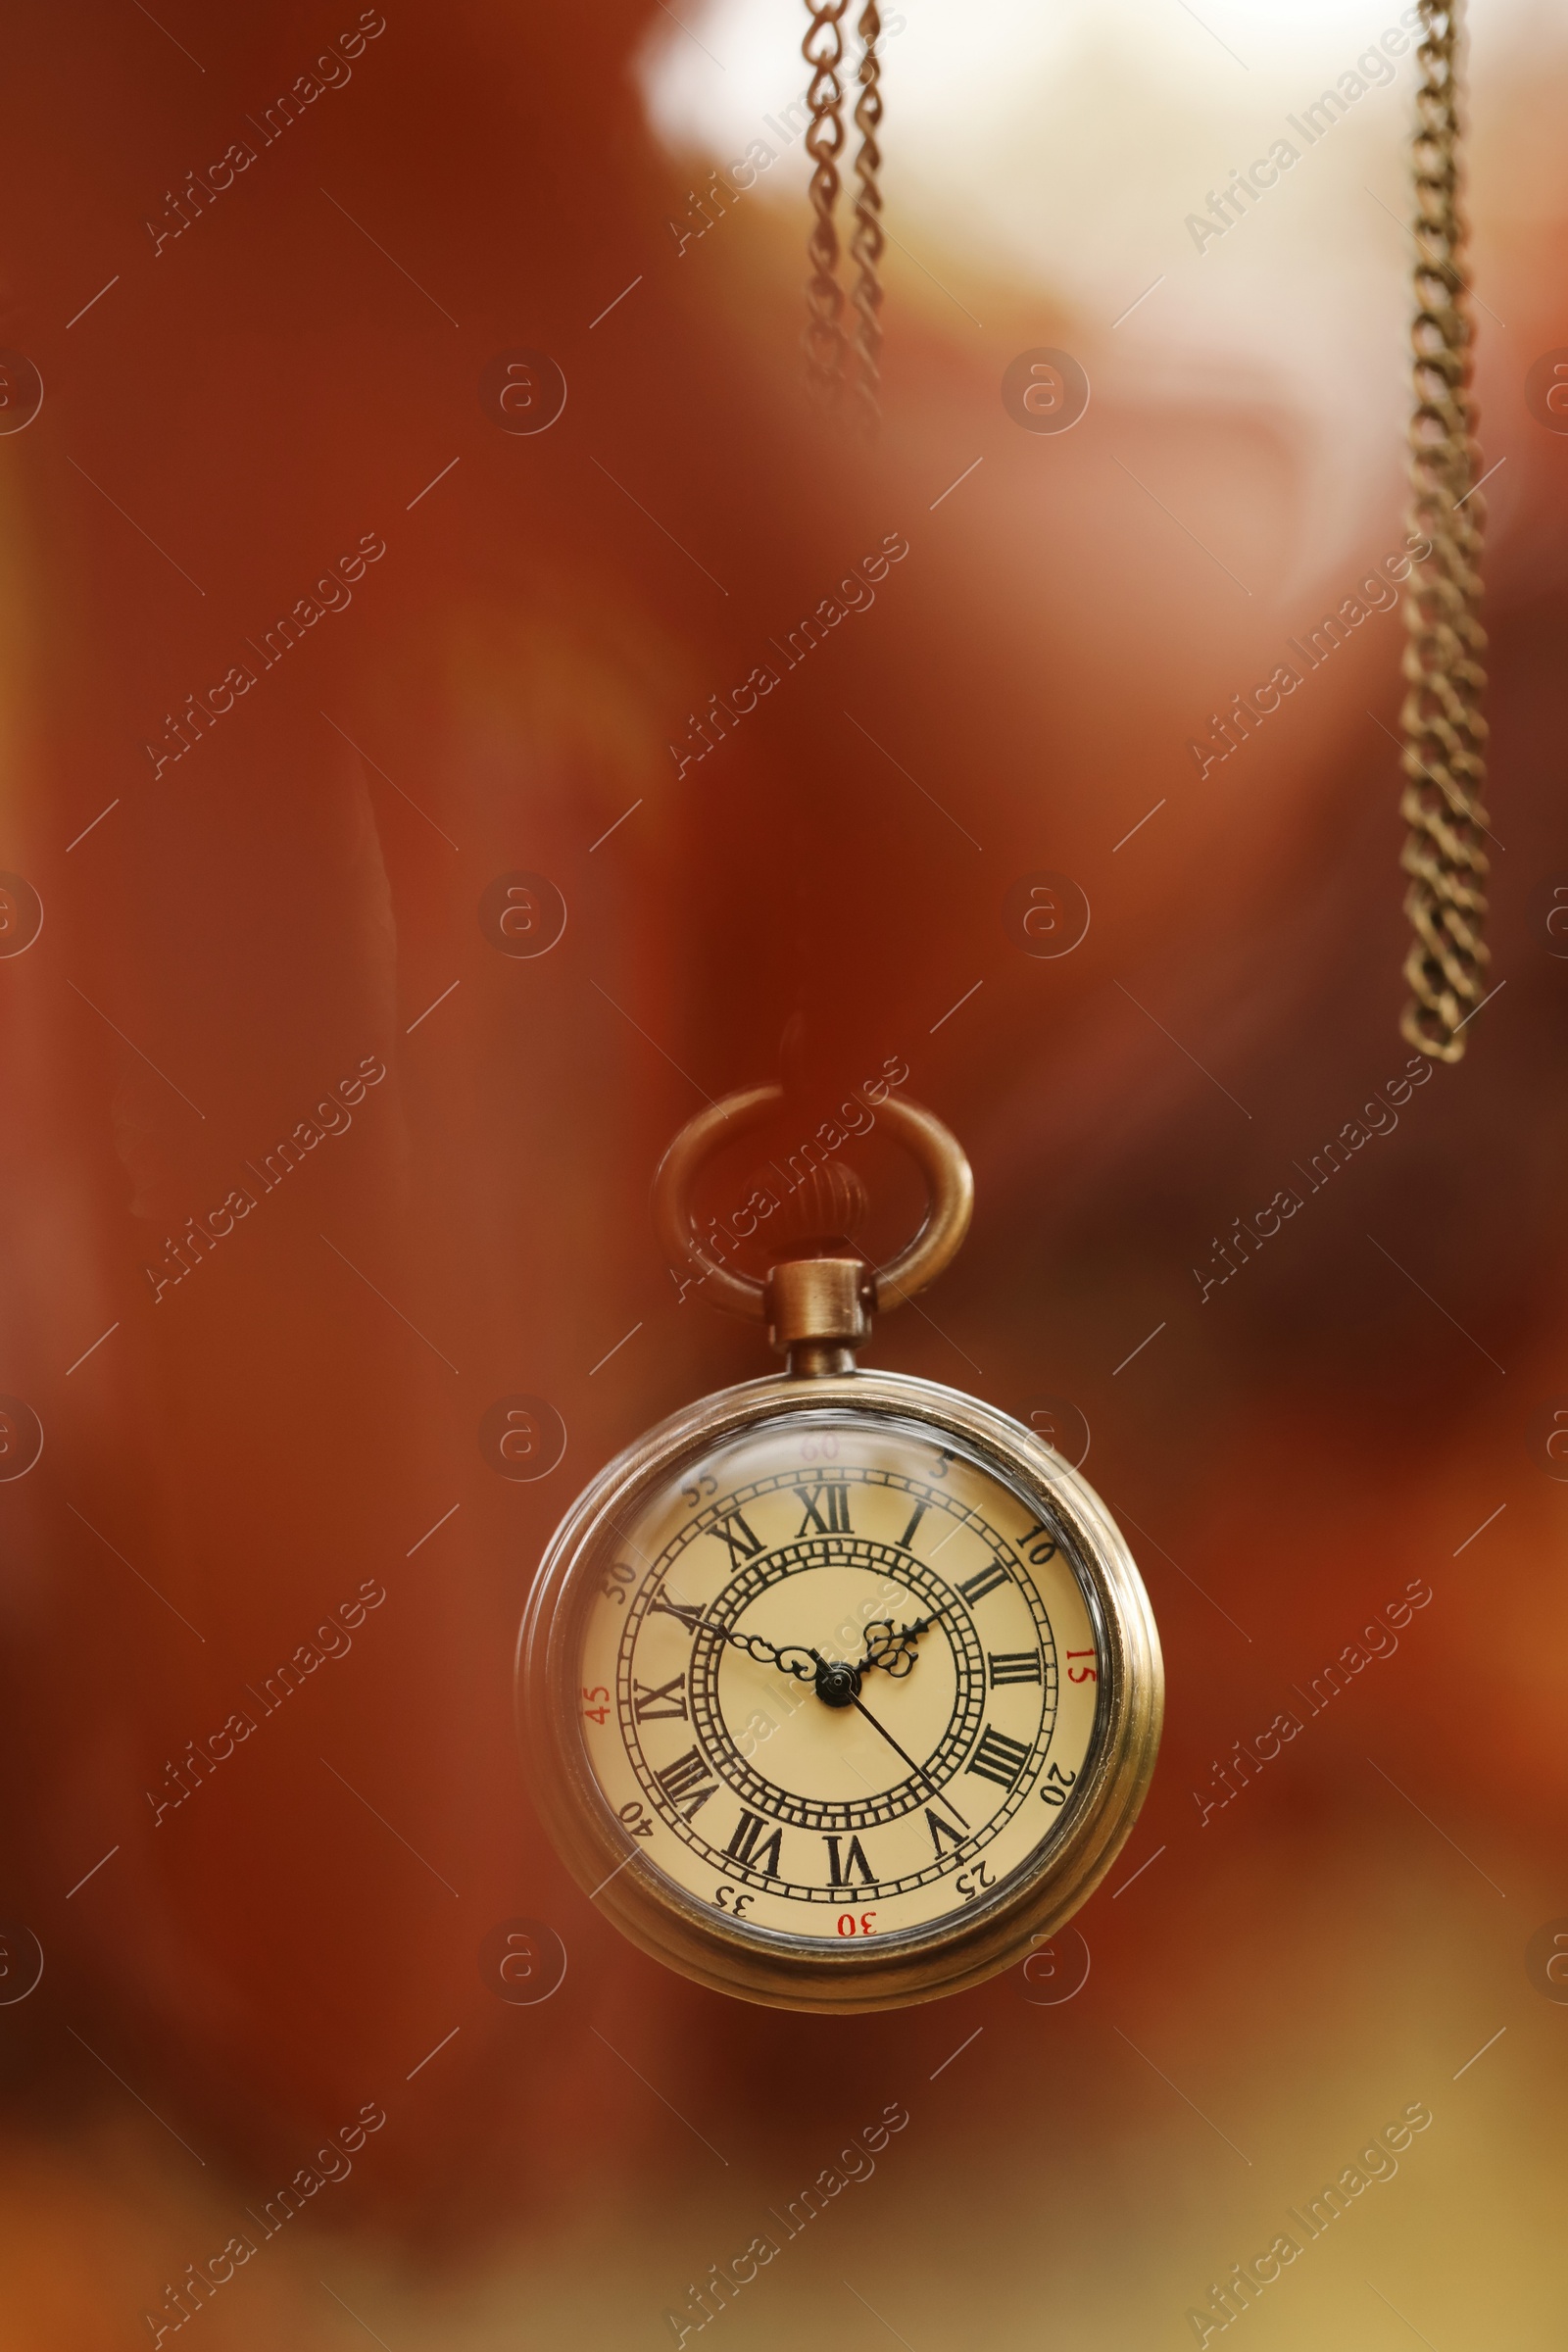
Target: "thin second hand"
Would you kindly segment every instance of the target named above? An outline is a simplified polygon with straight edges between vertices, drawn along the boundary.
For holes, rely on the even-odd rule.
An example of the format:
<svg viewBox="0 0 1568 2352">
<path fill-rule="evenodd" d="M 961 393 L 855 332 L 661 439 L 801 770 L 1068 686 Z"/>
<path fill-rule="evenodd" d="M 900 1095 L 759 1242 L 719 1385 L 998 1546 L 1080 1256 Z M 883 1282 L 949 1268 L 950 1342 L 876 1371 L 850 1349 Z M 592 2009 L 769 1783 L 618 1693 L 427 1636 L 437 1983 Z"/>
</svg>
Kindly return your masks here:
<svg viewBox="0 0 1568 2352">
<path fill-rule="evenodd" d="M 910 1768 L 917 1778 L 924 1782 L 938 1801 L 946 1805 L 967 1832 L 969 1825 L 956 1804 L 942 1791 L 926 1770 L 915 1762 L 885 1728 L 857 1695 L 852 1697 L 852 1703 L 873 1726 Z"/>
</svg>

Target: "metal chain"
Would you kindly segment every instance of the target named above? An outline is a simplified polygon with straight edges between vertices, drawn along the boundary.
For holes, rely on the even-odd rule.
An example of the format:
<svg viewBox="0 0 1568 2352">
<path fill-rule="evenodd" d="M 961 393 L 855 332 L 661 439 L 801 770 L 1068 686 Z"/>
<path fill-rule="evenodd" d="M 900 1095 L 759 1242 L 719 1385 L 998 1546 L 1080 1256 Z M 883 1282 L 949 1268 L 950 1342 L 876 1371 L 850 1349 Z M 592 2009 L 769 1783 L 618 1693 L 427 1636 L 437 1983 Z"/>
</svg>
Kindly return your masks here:
<svg viewBox="0 0 1568 2352">
<path fill-rule="evenodd" d="M 805 337 L 808 388 L 825 403 L 837 402 L 847 371 L 847 344 L 841 320 L 844 300 L 837 276 L 840 247 L 834 215 L 840 188 L 838 158 L 844 145 L 843 87 L 838 72 L 844 54 L 840 24 L 849 0 L 807 0 L 810 23 L 802 44 L 802 54 L 814 71 L 807 95 L 810 119 L 805 143 L 813 163 L 809 193 L 814 217 L 807 245 L 810 270 L 807 289 L 808 317 Z"/>
<path fill-rule="evenodd" d="M 875 135 L 883 117 L 877 45 L 882 29 L 876 0 L 866 0 L 858 28 L 863 52 L 858 72 L 861 93 L 854 114 L 860 138 L 855 169 L 858 184 L 855 202 L 856 223 L 850 250 L 856 265 L 854 343 L 858 363 L 856 388 L 861 418 L 868 431 L 880 422 L 879 393 L 882 339 L 880 314 L 883 298 L 878 270 L 886 242 L 881 225 L 882 201 L 877 178 L 883 157 Z"/>
<path fill-rule="evenodd" d="M 1412 327 L 1414 408 L 1410 427 L 1411 529 L 1431 545 L 1431 555 L 1413 569 L 1407 595 L 1402 815 L 1410 829 L 1400 862 L 1410 878 L 1404 907 L 1415 934 L 1403 969 L 1414 998 L 1402 1013 L 1401 1032 L 1410 1045 L 1446 1063 L 1464 1054 L 1463 1025 L 1482 1001 L 1490 954 L 1484 940 L 1487 812 L 1482 803 L 1488 729 L 1479 708 L 1486 679 L 1481 663 L 1487 640 L 1477 614 L 1482 589 L 1478 566 L 1484 524 L 1469 388 L 1473 335 L 1462 265 L 1467 233 L 1458 191 L 1457 54 L 1462 27 L 1462 0 L 1420 0 L 1419 86 L 1413 146 L 1416 310 Z"/>
</svg>

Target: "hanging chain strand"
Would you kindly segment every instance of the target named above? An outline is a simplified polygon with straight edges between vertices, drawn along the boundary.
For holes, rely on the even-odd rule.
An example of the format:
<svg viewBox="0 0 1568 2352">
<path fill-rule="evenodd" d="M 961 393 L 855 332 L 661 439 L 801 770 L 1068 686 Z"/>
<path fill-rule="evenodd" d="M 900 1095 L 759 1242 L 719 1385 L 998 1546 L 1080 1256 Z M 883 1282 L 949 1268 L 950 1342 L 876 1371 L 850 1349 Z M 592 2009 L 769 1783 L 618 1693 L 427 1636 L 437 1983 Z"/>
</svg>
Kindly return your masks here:
<svg viewBox="0 0 1568 2352">
<path fill-rule="evenodd" d="M 867 431 L 874 431 L 880 420 L 879 393 L 882 333 L 880 315 L 883 298 L 878 270 L 886 242 L 881 225 L 882 200 L 877 178 L 882 160 L 876 134 L 883 119 L 878 43 L 882 28 L 876 0 L 866 0 L 858 27 L 863 53 L 858 72 L 861 93 L 854 113 L 860 139 L 855 167 L 858 183 L 851 253 L 856 265 L 854 345 L 859 366 L 856 387 L 860 418 Z"/>
<path fill-rule="evenodd" d="M 846 374 L 847 343 L 842 324 L 843 295 L 838 281 L 839 240 L 834 215 L 840 188 L 838 162 L 844 143 L 843 89 L 838 71 L 844 55 L 840 24 L 849 0 L 807 0 L 810 23 L 802 44 L 802 54 L 813 70 L 807 97 L 810 119 L 805 142 L 813 164 L 809 194 L 814 218 L 807 245 L 810 270 L 807 291 L 808 317 L 805 338 L 808 388 L 826 405 L 837 402 Z"/>
<path fill-rule="evenodd" d="M 1411 529 L 1431 545 L 1431 555 L 1413 569 L 1407 595 L 1402 815 L 1410 829 L 1400 861 L 1410 880 L 1404 906 L 1415 934 L 1403 969 L 1414 996 L 1400 1021 L 1406 1041 L 1437 1059 L 1454 1063 L 1464 1053 L 1463 1025 L 1482 1001 L 1490 956 L 1481 934 L 1486 911 L 1485 720 L 1481 713 L 1486 637 L 1477 615 L 1482 590 L 1478 567 L 1484 523 L 1469 390 L 1473 334 L 1462 269 L 1466 239 L 1458 183 L 1457 60 L 1463 0 L 1420 0 L 1419 82 L 1413 152 L 1417 259 L 1413 276 L 1416 310 L 1412 327 L 1414 408 L 1410 429 Z"/>
</svg>

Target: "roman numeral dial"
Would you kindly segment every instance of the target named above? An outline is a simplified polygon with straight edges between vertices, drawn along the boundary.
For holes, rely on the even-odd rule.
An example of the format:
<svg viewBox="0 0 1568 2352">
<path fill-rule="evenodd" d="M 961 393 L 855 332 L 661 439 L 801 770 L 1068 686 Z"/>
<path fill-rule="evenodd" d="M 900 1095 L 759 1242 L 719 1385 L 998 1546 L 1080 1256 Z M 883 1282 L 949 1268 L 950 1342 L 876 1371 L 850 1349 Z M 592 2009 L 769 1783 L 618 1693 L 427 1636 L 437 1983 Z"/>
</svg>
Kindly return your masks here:
<svg viewBox="0 0 1568 2352">
<path fill-rule="evenodd" d="M 732 1947 L 737 1925 L 836 1949 L 1001 1901 L 1054 1838 L 1073 1836 L 1082 1808 L 1042 1791 L 1083 1786 L 1102 1694 L 1096 1679 L 1070 1684 L 1067 1663 L 1103 1658 L 1074 1563 L 1077 1527 L 1051 1517 L 1052 1494 L 1008 1486 L 963 1448 L 832 1400 L 779 1413 L 761 1436 L 732 1430 L 679 1464 L 656 1504 L 617 1507 L 604 1555 L 629 1564 L 621 1576 L 596 1571 L 585 1622 L 579 1738 L 609 1800 L 610 1830 L 598 1882 L 620 1866 L 617 1887 L 661 1872 L 692 1902 L 722 1918 Z M 614 1695 L 602 1723 L 587 1701 L 603 1685 Z"/>
</svg>

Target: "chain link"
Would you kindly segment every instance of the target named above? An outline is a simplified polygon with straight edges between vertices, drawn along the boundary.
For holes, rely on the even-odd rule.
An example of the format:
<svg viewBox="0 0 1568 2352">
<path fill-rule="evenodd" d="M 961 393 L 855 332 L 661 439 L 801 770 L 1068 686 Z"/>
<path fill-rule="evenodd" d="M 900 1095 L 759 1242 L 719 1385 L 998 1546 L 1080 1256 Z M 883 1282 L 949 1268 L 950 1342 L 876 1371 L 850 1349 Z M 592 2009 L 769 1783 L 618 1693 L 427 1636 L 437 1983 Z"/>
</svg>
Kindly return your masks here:
<svg viewBox="0 0 1568 2352">
<path fill-rule="evenodd" d="M 882 201 L 877 177 L 883 158 L 875 134 L 883 120 L 878 44 L 882 27 L 876 0 L 866 0 L 858 26 L 863 52 L 858 74 L 862 91 L 854 114 L 860 140 L 855 167 L 857 179 L 856 223 L 850 250 L 856 265 L 854 345 L 858 363 L 856 389 L 865 429 L 874 431 L 880 420 L 879 395 L 882 337 L 880 315 L 883 298 L 878 270 L 886 242 L 881 225 Z"/>
<path fill-rule="evenodd" d="M 842 323 L 843 297 L 837 275 L 840 248 L 834 214 L 841 184 L 837 162 L 844 146 L 843 86 L 838 70 L 844 57 L 840 24 L 850 0 L 807 0 L 810 22 L 801 51 L 813 72 L 807 96 L 810 119 L 805 142 L 813 164 L 809 192 L 813 218 L 807 248 L 810 269 L 807 291 L 808 317 L 805 337 L 808 388 L 827 405 L 837 401 L 847 373 L 847 342 Z"/>
<path fill-rule="evenodd" d="M 1488 729 L 1480 709 L 1486 637 L 1478 616 L 1484 510 L 1476 485 L 1479 459 L 1469 393 L 1473 332 L 1462 267 L 1467 232 L 1458 188 L 1457 55 L 1462 27 L 1462 0 L 1420 0 L 1419 85 L 1413 154 L 1417 258 L 1413 274 L 1416 309 L 1412 328 L 1414 405 L 1410 428 L 1411 529 L 1431 544 L 1431 555 L 1413 569 L 1406 601 L 1401 814 L 1410 829 L 1400 862 L 1410 878 L 1404 907 L 1415 934 L 1403 969 L 1414 996 L 1400 1019 L 1405 1040 L 1438 1060 L 1455 1062 L 1464 1053 L 1463 1025 L 1482 1000 L 1490 955 L 1484 940 L 1487 812 L 1482 801 Z"/>
</svg>

